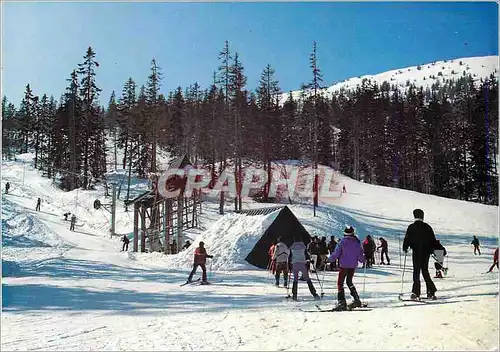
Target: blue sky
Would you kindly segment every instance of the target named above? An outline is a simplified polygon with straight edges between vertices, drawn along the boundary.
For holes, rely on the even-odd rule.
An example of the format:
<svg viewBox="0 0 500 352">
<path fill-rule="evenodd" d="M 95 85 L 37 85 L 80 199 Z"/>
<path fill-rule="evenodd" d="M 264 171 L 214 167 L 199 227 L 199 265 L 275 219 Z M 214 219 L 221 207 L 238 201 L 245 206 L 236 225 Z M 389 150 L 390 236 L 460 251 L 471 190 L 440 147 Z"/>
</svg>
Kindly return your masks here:
<svg viewBox="0 0 500 352">
<path fill-rule="evenodd" d="M 162 92 L 166 94 L 178 86 L 184 87 L 197 81 L 203 88 L 211 83 L 213 71 L 219 66 L 218 53 L 228 39 L 232 53 L 238 52 L 248 78 L 247 89 L 256 89 L 263 68 L 269 63 L 275 68 L 277 78 L 283 91 L 295 90 L 310 79 L 309 56 L 313 41 L 317 41 L 319 66 L 323 70 L 325 86 L 350 77 L 375 73 L 439 60 L 475 56 L 498 55 L 498 8 L 495 2 L 448 3 L 323 3 L 115 3 L 8 3 L 3 3 L 2 20 L 2 93 L 18 106 L 26 85 L 30 83 L 35 94 L 51 94 L 58 100 L 63 92 L 70 73 L 82 60 L 88 46 L 93 46 L 100 66 L 97 70 L 97 84 L 102 90 L 100 103 L 107 106 L 112 89 L 120 95 L 124 83 L 130 76 L 140 85 L 146 83 L 152 57 L 155 57 L 163 73 Z"/>
</svg>

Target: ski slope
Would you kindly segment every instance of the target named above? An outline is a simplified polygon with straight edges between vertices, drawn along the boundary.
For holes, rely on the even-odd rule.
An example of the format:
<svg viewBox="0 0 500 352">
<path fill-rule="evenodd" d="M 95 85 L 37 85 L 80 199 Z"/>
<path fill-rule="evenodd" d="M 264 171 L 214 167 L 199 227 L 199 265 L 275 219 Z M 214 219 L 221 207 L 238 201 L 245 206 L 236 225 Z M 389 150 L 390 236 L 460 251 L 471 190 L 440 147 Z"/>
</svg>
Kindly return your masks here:
<svg viewBox="0 0 500 352">
<path fill-rule="evenodd" d="M 362 298 L 373 310 L 361 312 L 305 313 L 299 309 L 313 309 L 315 304 L 304 282 L 299 282 L 299 302 L 285 300 L 287 289 L 274 287 L 270 273 L 252 268 L 242 260 L 251 249 L 251 244 L 272 219 L 274 215 L 249 217 L 229 213 L 223 217 L 217 214 L 218 204 L 204 204 L 200 228 L 189 234 L 194 241 L 204 240 L 209 253 L 216 255 L 208 277 L 215 284 L 204 286 L 189 285 L 179 287 L 188 277 L 193 249 L 174 255 L 121 252 L 119 237 L 109 238 L 106 213 L 91 208 L 96 197 L 107 202 L 103 190 L 61 192 L 27 163 L 3 161 L 2 166 L 2 193 L 7 180 L 11 183 L 10 195 L 2 194 L 2 309 L 1 350 L 456 350 L 498 350 L 498 272 L 484 274 L 491 264 L 493 251 L 498 245 L 498 207 L 476 204 L 361 183 L 340 175 L 338 183 L 346 185 L 348 193 L 339 198 L 322 201 L 315 218 L 309 205 L 291 205 L 291 210 L 312 234 L 338 237 L 346 224 L 352 224 L 362 239 L 368 234 L 388 238 L 391 265 L 358 270 L 354 282 Z M 426 213 L 426 218 L 449 253 L 447 278 L 435 280 L 439 300 L 429 303 L 399 302 L 404 258 L 399 256 L 398 243 L 406 228 L 412 221 L 412 209 L 420 206 Z M 336 271 L 311 276 L 317 290 L 325 293 L 321 306 L 330 307 L 336 302 Z M 120 207 L 117 216 L 119 233 L 132 232 L 132 218 Z M 78 218 L 76 231 L 72 233 L 62 215 L 66 211 L 74 212 Z M 405 293 L 411 290 L 410 257 L 407 257 L 403 283 Z M 473 234 L 478 236 L 482 244 L 482 256 L 474 256 L 470 242 Z M 145 189 L 147 182 L 133 180 L 134 193 Z M 34 212 L 37 196 L 42 199 L 41 212 Z M 258 207 L 262 205 L 246 201 L 244 207 Z M 112 174 L 119 179 L 122 169 Z M 30 154 L 19 158 L 29 162 Z"/>
<path fill-rule="evenodd" d="M 409 83 L 424 89 L 432 89 L 432 85 L 437 84 L 443 86 L 446 81 L 451 79 L 456 80 L 465 75 L 471 75 L 476 83 L 479 83 L 481 79 L 487 78 L 491 75 L 498 77 L 499 67 L 500 65 L 498 56 L 485 56 L 481 57 L 470 57 L 439 61 L 387 71 L 382 73 L 361 75 L 357 77 L 353 77 L 333 84 L 323 90 L 323 94 L 330 96 L 333 94 L 338 94 L 342 90 L 354 90 L 362 85 L 363 81 L 367 80 L 377 84 L 380 88 L 383 82 L 396 86 L 400 91 L 405 92 L 408 88 Z M 301 96 L 301 91 L 292 91 L 293 99 L 297 99 Z M 281 96 L 281 105 L 289 98 L 289 92 Z"/>
</svg>

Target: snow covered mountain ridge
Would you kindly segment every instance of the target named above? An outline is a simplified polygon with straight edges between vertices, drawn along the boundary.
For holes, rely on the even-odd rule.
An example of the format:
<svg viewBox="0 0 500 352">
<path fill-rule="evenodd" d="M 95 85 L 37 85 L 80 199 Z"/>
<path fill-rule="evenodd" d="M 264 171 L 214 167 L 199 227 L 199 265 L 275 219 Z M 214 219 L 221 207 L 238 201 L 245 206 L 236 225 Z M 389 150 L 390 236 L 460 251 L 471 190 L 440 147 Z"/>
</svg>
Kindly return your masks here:
<svg viewBox="0 0 500 352">
<path fill-rule="evenodd" d="M 333 94 L 337 94 L 342 90 L 353 90 L 362 84 L 363 81 L 368 80 L 380 86 L 384 82 L 399 87 L 403 92 L 410 83 L 420 87 L 431 89 L 433 84 L 439 83 L 441 85 L 448 80 L 453 79 L 457 79 L 463 76 L 471 75 L 475 81 L 488 77 L 492 74 L 498 77 L 499 67 L 499 56 L 484 56 L 482 57 L 476 57 L 460 58 L 449 60 L 438 61 L 420 65 L 396 69 L 372 75 L 364 75 L 350 78 L 334 84 L 324 89 L 323 93 L 330 97 Z M 292 91 L 294 99 L 298 99 L 302 91 Z M 289 93 L 284 93 L 281 98 L 281 103 L 284 103 L 289 96 Z"/>
</svg>

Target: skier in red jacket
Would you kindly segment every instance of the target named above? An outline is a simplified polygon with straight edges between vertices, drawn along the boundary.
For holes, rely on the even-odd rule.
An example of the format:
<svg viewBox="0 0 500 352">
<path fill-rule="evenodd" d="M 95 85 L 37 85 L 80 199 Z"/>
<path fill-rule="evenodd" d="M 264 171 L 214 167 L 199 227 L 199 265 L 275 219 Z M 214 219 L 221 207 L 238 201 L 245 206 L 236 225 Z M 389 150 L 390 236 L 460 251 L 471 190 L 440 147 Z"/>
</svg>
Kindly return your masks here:
<svg viewBox="0 0 500 352">
<path fill-rule="evenodd" d="M 195 251 L 194 256 L 194 261 L 193 268 L 189 276 L 187 281 L 188 283 L 192 281 L 192 278 L 196 271 L 199 265 L 201 267 L 203 272 L 202 275 L 202 283 L 207 283 L 206 264 L 206 258 L 213 258 L 213 256 L 212 255 L 208 255 L 204 246 L 204 242 L 201 241 Z"/>
<path fill-rule="evenodd" d="M 499 268 L 499 249 L 498 246 L 494 253 L 493 263 L 488 272 L 492 272 L 495 266 L 498 268 Z"/>
</svg>

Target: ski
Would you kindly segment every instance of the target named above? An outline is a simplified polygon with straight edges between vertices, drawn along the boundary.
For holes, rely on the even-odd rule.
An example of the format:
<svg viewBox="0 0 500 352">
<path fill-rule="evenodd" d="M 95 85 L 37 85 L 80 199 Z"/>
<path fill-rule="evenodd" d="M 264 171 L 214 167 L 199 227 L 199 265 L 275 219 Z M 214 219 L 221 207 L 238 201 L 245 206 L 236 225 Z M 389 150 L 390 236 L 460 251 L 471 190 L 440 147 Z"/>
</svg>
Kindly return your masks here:
<svg viewBox="0 0 500 352">
<path fill-rule="evenodd" d="M 193 281 L 187 281 L 179 286 L 181 286 L 181 287 L 186 285 L 188 284 L 192 284 L 197 282 L 200 281 L 201 278 L 199 278 Z"/>
<path fill-rule="evenodd" d="M 363 309 L 368 307 L 368 305 L 366 303 L 362 303 L 362 306 L 360 307 L 356 307 L 354 308 L 349 306 L 348 304 L 346 309 L 347 311 L 358 310 L 363 310 Z M 319 305 L 315 305 L 315 306 L 319 311 L 323 311 L 326 309 L 321 308 Z M 332 309 L 326 310 L 328 311 L 336 311 L 338 310 Z"/>
<path fill-rule="evenodd" d="M 192 282 L 193 286 L 197 286 L 212 285 L 217 284 L 223 282 L 223 280 L 211 281 L 205 281 L 207 282 L 200 281 L 200 279 L 197 280 Z"/>
<path fill-rule="evenodd" d="M 426 297 L 419 297 L 418 299 L 404 298 L 405 297 L 401 294 L 397 296 L 400 301 L 407 302 L 414 302 L 423 303 L 427 303 L 431 301 L 435 300 L 437 299 L 433 299 Z"/>
<path fill-rule="evenodd" d="M 200 285 L 210 285 L 220 283 L 224 281 L 222 280 L 214 280 L 216 281 L 212 281 L 200 282 Z"/>
<path fill-rule="evenodd" d="M 298 299 L 295 301 L 291 298 L 293 297 L 289 295 L 285 297 L 286 300 L 290 300 L 296 302 L 303 302 L 320 301 L 323 297 L 324 296 L 319 296 L 318 300 L 313 298 L 312 300 L 308 299 Z"/>
<path fill-rule="evenodd" d="M 316 310 L 305 310 L 300 308 L 298 309 L 304 312 L 318 313 L 321 312 L 343 312 L 362 311 L 371 311 L 372 309 L 373 308 L 369 308 L 366 304 L 362 304 L 364 305 L 361 307 L 343 310 L 336 310 L 333 308 L 328 309 L 324 309 L 317 305 L 314 306 L 318 309 Z"/>
</svg>

